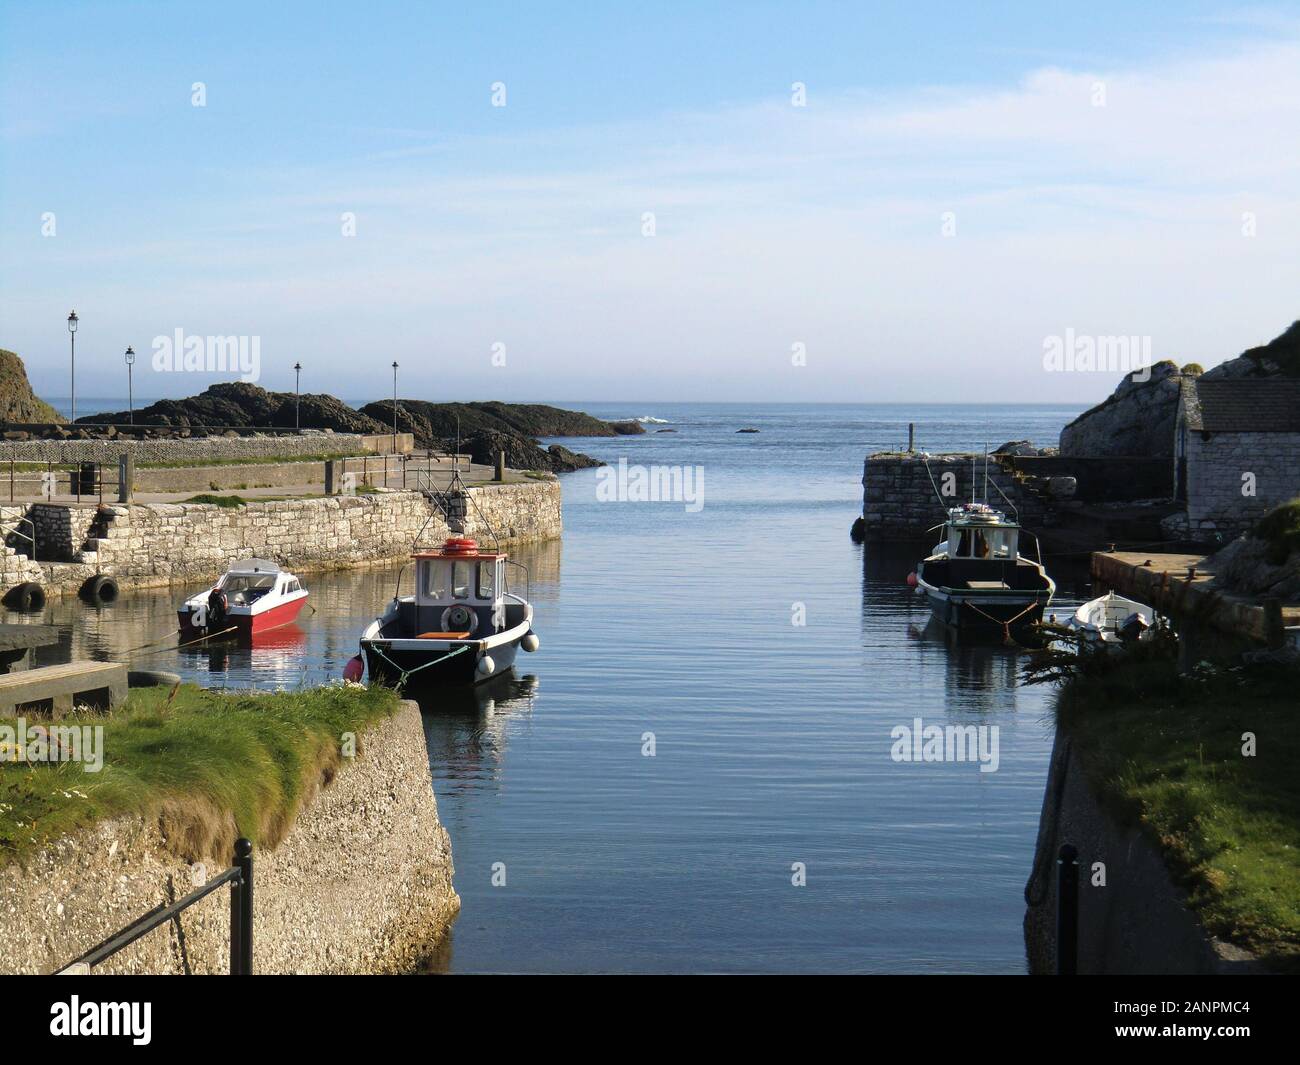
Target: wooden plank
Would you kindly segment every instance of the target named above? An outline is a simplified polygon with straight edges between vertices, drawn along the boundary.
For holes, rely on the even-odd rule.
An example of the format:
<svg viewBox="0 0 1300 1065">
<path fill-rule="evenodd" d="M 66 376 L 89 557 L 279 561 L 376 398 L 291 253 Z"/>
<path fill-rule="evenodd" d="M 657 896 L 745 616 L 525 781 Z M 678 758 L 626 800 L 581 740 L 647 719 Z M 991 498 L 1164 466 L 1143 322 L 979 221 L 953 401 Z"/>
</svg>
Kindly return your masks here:
<svg viewBox="0 0 1300 1065">
<path fill-rule="evenodd" d="M 73 710 L 77 697 L 106 691 L 108 707 L 113 708 L 125 700 L 128 691 L 127 670 L 124 664 L 81 661 L 37 669 L 0 675 L 0 716 L 15 717 L 20 706 L 50 702 L 51 716 L 58 717 Z"/>
<path fill-rule="evenodd" d="M 62 682 L 68 679 L 83 679 L 96 678 L 98 674 L 108 678 L 116 673 L 125 671 L 125 666 L 120 664 L 88 661 L 74 661 L 74 662 L 0 675 L 0 688 L 26 685 L 36 682 Z"/>
</svg>

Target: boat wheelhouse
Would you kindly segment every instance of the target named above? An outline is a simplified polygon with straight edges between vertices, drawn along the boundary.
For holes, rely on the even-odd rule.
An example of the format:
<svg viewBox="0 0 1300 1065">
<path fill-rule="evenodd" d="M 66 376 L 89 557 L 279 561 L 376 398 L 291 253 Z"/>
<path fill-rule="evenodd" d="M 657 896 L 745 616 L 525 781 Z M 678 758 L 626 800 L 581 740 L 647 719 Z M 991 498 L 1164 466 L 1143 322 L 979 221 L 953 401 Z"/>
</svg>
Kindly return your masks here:
<svg viewBox="0 0 1300 1065">
<path fill-rule="evenodd" d="M 275 562 L 258 558 L 235 561 L 213 587 L 186 600 L 177 611 L 182 641 L 203 637 L 232 636 L 245 639 L 292 623 L 306 604 L 308 593 L 297 576 L 281 569 Z"/>
<path fill-rule="evenodd" d="M 481 551 L 473 539 L 450 538 L 440 548 L 414 551 L 412 558 L 415 570 L 413 595 L 400 595 L 400 585 L 384 613 L 367 627 L 360 639 L 361 656 L 372 682 L 407 690 L 422 689 L 445 684 L 473 684 L 509 671 L 521 646 L 527 651 L 538 650 L 539 639 L 531 630 L 533 610 L 526 599 L 508 590 L 508 567 L 517 566 L 501 551 Z M 361 662 L 351 672 L 359 674 Z"/>
<path fill-rule="evenodd" d="M 985 503 L 970 503 L 949 509 L 944 538 L 916 568 L 916 586 L 926 593 L 933 615 L 943 623 L 961 631 L 999 631 L 1007 637 L 1013 630 L 1038 624 L 1056 589 L 1040 559 L 1032 559 L 1020 554 L 1022 527 Z"/>
</svg>

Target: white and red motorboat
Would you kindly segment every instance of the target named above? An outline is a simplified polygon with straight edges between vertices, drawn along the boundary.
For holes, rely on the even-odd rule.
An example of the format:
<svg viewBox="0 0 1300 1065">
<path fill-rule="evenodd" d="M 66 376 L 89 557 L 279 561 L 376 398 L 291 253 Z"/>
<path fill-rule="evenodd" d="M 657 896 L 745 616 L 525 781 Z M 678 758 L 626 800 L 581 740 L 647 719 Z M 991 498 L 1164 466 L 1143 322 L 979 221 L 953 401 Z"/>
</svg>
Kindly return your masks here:
<svg viewBox="0 0 1300 1065">
<path fill-rule="evenodd" d="M 296 576 L 283 570 L 274 562 L 254 557 L 234 562 L 215 586 L 186 600 L 177 611 L 182 640 L 217 635 L 248 638 L 289 624 L 295 620 L 306 603 L 309 594 Z"/>
</svg>

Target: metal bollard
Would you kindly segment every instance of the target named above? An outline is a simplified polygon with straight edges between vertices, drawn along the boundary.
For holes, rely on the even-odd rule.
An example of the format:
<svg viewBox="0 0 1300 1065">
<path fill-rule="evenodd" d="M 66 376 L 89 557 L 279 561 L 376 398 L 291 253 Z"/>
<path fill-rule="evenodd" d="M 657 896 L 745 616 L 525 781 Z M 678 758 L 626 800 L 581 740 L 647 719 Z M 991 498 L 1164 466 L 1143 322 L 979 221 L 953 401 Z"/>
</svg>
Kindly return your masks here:
<svg viewBox="0 0 1300 1065">
<path fill-rule="evenodd" d="M 1057 860 L 1058 870 L 1056 953 L 1057 975 L 1075 975 L 1077 971 L 1078 901 L 1078 852 L 1074 846 L 1067 843 L 1060 847 Z"/>
<path fill-rule="evenodd" d="M 235 864 L 240 870 L 240 882 L 231 884 L 231 922 L 230 975 L 253 975 L 253 866 L 251 841 L 241 837 L 235 844 Z"/>
</svg>

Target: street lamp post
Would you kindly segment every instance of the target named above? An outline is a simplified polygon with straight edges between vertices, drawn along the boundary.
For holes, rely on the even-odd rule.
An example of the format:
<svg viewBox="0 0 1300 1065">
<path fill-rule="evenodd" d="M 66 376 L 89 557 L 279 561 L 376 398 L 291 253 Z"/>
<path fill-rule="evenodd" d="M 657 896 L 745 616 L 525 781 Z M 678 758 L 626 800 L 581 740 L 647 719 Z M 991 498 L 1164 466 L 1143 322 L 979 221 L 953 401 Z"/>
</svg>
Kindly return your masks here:
<svg viewBox="0 0 1300 1065">
<path fill-rule="evenodd" d="M 300 362 L 296 362 L 293 368 L 295 371 L 295 430 L 298 431 L 300 427 L 299 410 L 300 412 L 300 373 L 302 368 Z"/>
<path fill-rule="evenodd" d="M 70 400 L 71 416 L 70 421 L 75 423 L 76 419 L 75 406 L 75 334 L 79 324 L 79 319 L 74 309 L 67 317 L 67 326 L 70 334 L 71 356 L 71 369 Z"/>
<path fill-rule="evenodd" d="M 397 454 L 397 381 L 398 361 L 392 362 L 393 376 L 393 427 L 392 450 L 393 454 Z"/>
<path fill-rule="evenodd" d="M 124 357 L 128 370 L 128 391 L 129 413 L 129 424 L 134 425 L 133 396 L 133 382 L 132 378 L 133 370 L 133 365 L 136 360 L 136 354 L 131 346 L 127 347 Z"/>
</svg>

